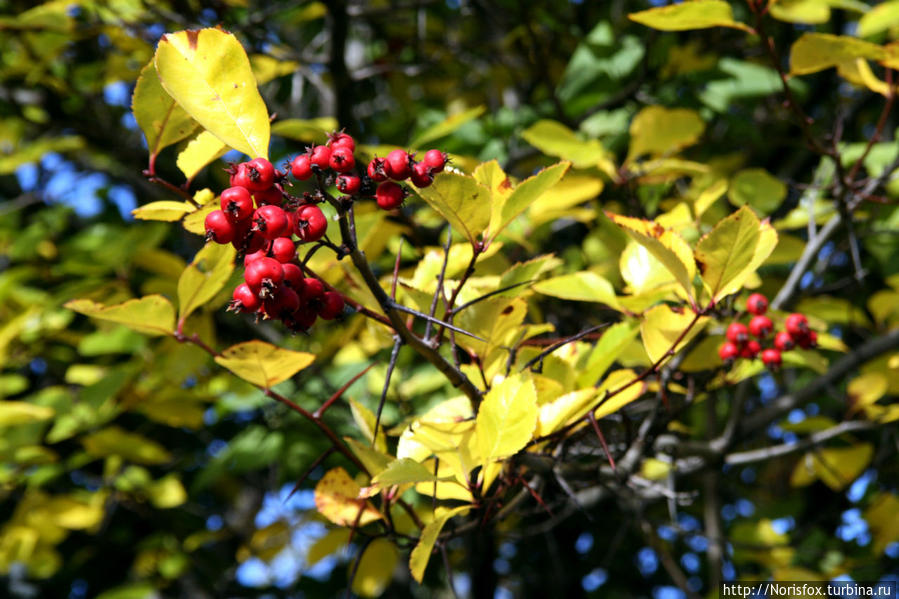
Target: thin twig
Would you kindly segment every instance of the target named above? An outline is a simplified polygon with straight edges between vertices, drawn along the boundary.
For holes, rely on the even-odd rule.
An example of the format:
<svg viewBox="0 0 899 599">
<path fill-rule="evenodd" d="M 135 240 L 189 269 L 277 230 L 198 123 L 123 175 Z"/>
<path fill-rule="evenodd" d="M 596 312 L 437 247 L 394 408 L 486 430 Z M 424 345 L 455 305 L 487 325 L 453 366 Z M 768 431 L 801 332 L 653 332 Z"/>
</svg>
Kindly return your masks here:
<svg viewBox="0 0 899 599">
<path fill-rule="evenodd" d="M 376 444 L 383 407 L 385 403 L 388 390 L 391 378 L 397 362 L 400 349 L 403 344 L 402 339 L 397 335 L 394 340 L 394 344 L 387 370 L 384 384 L 377 409 L 376 418 L 372 439 L 372 448 Z"/>
</svg>

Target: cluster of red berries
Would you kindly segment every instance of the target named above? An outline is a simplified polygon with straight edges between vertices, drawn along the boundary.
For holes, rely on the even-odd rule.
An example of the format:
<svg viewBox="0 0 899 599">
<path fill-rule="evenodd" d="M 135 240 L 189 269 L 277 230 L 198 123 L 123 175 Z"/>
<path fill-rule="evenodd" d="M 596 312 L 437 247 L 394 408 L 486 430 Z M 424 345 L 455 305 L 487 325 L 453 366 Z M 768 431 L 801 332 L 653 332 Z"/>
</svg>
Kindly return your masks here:
<svg viewBox="0 0 899 599">
<path fill-rule="evenodd" d="M 334 176 L 333 183 L 341 193 L 351 196 L 375 197 L 378 207 L 389 211 L 400 206 L 408 194 L 407 190 L 396 182 L 408 180 L 418 188 L 425 188 L 432 184 L 434 175 L 443 171 L 447 161 L 447 154 L 435 149 L 428 150 L 421 161 L 416 161 L 414 154 L 398 149 L 391 152 L 384 158 L 375 157 L 368 164 L 364 172 L 357 172 L 354 154 L 355 142 L 347 133 L 332 133 L 328 144 L 310 147 L 306 153 L 298 155 L 290 164 L 291 174 L 298 180 L 307 180 L 315 176 Z"/>
<path fill-rule="evenodd" d="M 768 308 L 768 300 L 763 294 L 753 293 L 747 300 L 747 312 L 753 315 L 748 325 L 738 322 L 731 323 L 726 330 L 726 341 L 720 346 L 718 352 L 721 359 L 727 364 L 731 364 L 738 358 L 754 359 L 759 356 L 767 368 L 776 369 L 782 364 L 782 352 L 798 347 L 805 349 L 817 347 L 817 333 L 809 328 L 807 317 L 800 313 L 792 313 L 785 319 L 784 330 L 775 333 L 773 321 L 765 314 Z M 770 347 L 763 348 L 762 344 L 774 333 Z"/>
</svg>

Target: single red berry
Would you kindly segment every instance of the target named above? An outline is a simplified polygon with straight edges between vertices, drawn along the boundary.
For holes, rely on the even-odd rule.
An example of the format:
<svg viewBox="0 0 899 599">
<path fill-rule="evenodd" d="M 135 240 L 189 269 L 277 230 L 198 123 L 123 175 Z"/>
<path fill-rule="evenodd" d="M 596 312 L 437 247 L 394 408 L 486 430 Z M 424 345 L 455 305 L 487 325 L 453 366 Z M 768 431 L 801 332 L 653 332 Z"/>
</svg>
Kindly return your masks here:
<svg viewBox="0 0 899 599">
<path fill-rule="evenodd" d="M 761 346 L 758 341 L 753 340 L 749 340 L 742 348 L 740 354 L 742 358 L 750 359 L 754 359 L 758 354 L 761 350 Z"/>
<path fill-rule="evenodd" d="M 766 367 L 775 371 L 782 363 L 782 356 L 780 350 L 771 348 L 762 351 L 761 358 Z"/>
<path fill-rule="evenodd" d="M 270 205 L 281 206 L 283 197 L 280 189 L 274 186 L 267 189 L 253 192 L 252 196 L 255 201 L 257 206 Z"/>
<path fill-rule="evenodd" d="M 321 307 L 318 313 L 318 316 L 325 320 L 332 320 L 338 316 L 343 312 L 344 304 L 344 300 L 341 294 L 329 291 L 323 294 L 321 302 Z"/>
<path fill-rule="evenodd" d="M 294 158 L 291 164 L 291 173 L 297 180 L 307 180 L 313 176 L 311 157 L 308 153 L 304 154 L 301 154 Z"/>
<path fill-rule="evenodd" d="M 285 212 L 281 207 L 270 205 L 264 205 L 256 209 L 253 215 L 253 220 L 255 224 L 255 230 L 259 231 L 264 238 L 271 240 L 283 236 L 287 234 L 288 220 Z"/>
<path fill-rule="evenodd" d="M 223 190 L 220 196 L 220 203 L 221 209 L 230 222 L 237 223 L 249 219 L 253 212 L 254 207 L 252 198 L 249 192 L 245 187 L 231 187 Z"/>
<path fill-rule="evenodd" d="M 317 241 L 323 237 L 327 230 L 327 219 L 319 207 L 313 204 L 307 204 L 299 208 L 296 213 L 296 226 L 295 233 L 302 242 L 313 242 Z"/>
<path fill-rule="evenodd" d="M 270 254 L 281 263 L 285 264 L 296 258 L 296 247 L 294 241 L 289 237 L 279 237 L 271 241 Z"/>
<path fill-rule="evenodd" d="M 753 293 L 747 298 L 746 307 L 748 312 L 755 315 L 764 315 L 767 310 L 769 304 L 767 299 L 763 294 L 757 293 Z"/>
<path fill-rule="evenodd" d="M 796 342 L 809 331 L 807 317 L 800 313 L 793 313 L 788 316 L 785 321 L 785 329 Z"/>
<path fill-rule="evenodd" d="M 352 171 L 355 166 L 355 160 L 352 150 L 345 146 L 332 147 L 329 162 L 330 168 L 339 173 L 346 173 Z"/>
<path fill-rule="evenodd" d="M 290 318 L 293 313 L 300 307 L 299 297 L 295 291 L 287 286 L 281 285 L 274 289 L 274 291 L 263 300 L 264 309 L 269 318 L 276 319 Z"/>
<path fill-rule="evenodd" d="M 226 244 L 232 241 L 235 237 L 235 225 L 230 221 L 222 210 L 214 210 L 207 215 L 204 221 L 207 241 L 214 241 L 220 244 Z"/>
<path fill-rule="evenodd" d="M 817 347 L 817 334 L 814 330 L 810 330 L 805 334 L 801 336 L 796 340 L 797 344 L 803 349 L 809 349 Z"/>
<path fill-rule="evenodd" d="M 284 285 L 288 286 L 298 293 L 302 291 L 304 284 L 304 275 L 302 270 L 296 263 L 284 263 L 282 267 L 284 277 L 283 280 Z"/>
<path fill-rule="evenodd" d="M 727 327 L 726 336 L 729 341 L 741 346 L 749 339 L 749 332 L 746 326 L 741 323 L 733 322 Z"/>
<path fill-rule="evenodd" d="M 434 175 L 443 171 L 447 160 L 447 156 L 443 151 L 432 149 L 426 152 L 424 157 L 422 163 L 426 164 Z"/>
<path fill-rule="evenodd" d="M 356 146 L 354 138 L 348 134 L 342 131 L 340 132 L 335 132 L 330 134 L 328 144 L 333 150 L 339 147 L 344 147 L 348 148 L 350 152 L 354 151 Z"/>
<path fill-rule="evenodd" d="M 233 166 L 231 172 L 230 181 L 230 185 L 243 187 L 249 190 L 254 185 L 250 179 L 249 171 L 246 163 L 240 163 Z"/>
<path fill-rule="evenodd" d="M 396 180 L 403 180 L 409 177 L 411 173 L 411 157 L 405 150 L 397 149 L 389 153 L 385 159 L 384 169 L 389 178 Z"/>
<path fill-rule="evenodd" d="M 312 148 L 310 155 L 310 160 L 313 167 L 322 170 L 329 168 L 329 163 L 332 151 L 329 147 L 321 145 Z"/>
<path fill-rule="evenodd" d="M 764 339 L 773 331 L 774 325 L 770 318 L 764 315 L 757 315 L 752 318 L 748 326 L 749 332 L 754 336 L 760 339 Z"/>
<path fill-rule="evenodd" d="M 299 309 L 292 314 L 290 318 L 285 321 L 292 330 L 308 330 L 315 322 L 318 315 L 316 311 L 308 308 L 307 306 L 302 305 Z"/>
<path fill-rule="evenodd" d="M 413 165 L 412 171 L 410 178 L 412 184 L 419 188 L 424 188 L 430 186 L 433 181 L 433 177 L 431 173 L 431 169 L 423 162 L 418 162 Z"/>
<path fill-rule="evenodd" d="M 273 258 L 264 257 L 254 261 L 247 265 L 244 274 L 245 281 L 251 290 L 258 295 L 267 295 L 273 291 L 276 287 L 282 283 L 284 274 L 282 264 Z"/>
<path fill-rule="evenodd" d="M 384 210 L 390 210 L 398 207 L 402 204 L 405 197 L 405 192 L 401 186 L 391 181 L 387 181 L 379 184 L 375 194 L 377 205 Z"/>
<path fill-rule="evenodd" d="M 240 283 L 234 290 L 228 310 L 231 311 L 251 313 L 256 312 L 262 304 L 261 300 L 258 297 L 249 287 L 246 283 Z"/>
<path fill-rule="evenodd" d="M 725 362 L 730 362 L 737 358 L 740 352 L 739 347 L 734 343 L 730 341 L 727 341 L 721 345 L 718 350 L 719 357 Z"/>
<path fill-rule="evenodd" d="M 781 351 L 788 351 L 794 348 L 795 344 L 792 338 L 788 333 L 784 331 L 780 331 L 775 335 L 774 342 L 774 347 Z"/>
<path fill-rule="evenodd" d="M 374 157 L 367 167 L 367 173 L 370 179 L 375 183 L 386 181 L 388 178 L 385 168 L 385 160 L 382 158 Z"/>
<path fill-rule="evenodd" d="M 264 257 L 267 257 L 267 253 L 262 249 L 251 253 L 246 254 L 243 259 L 244 267 L 248 267 L 249 263 Z"/>
<path fill-rule="evenodd" d="M 324 284 L 318 279 L 312 277 L 308 277 L 304 279 L 303 289 L 300 292 L 300 300 L 303 305 L 310 305 L 314 303 L 316 314 L 318 310 L 318 305 L 325 292 Z"/>
<path fill-rule="evenodd" d="M 251 191 L 261 191 L 271 187 L 275 179 L 275 170 L 272 164 L 264 158 L 259 157 L 242 164 L 245 166 L 248 185 L 244 185 Z"/>
<path fill-rule="evenodd" d="M 340 174 L 336 180 L 336 186 L 343 194 L 354 195 L 358 193 L 361 187 L 361 180 L 358 176 L 350 174 Z"/>
</svg>

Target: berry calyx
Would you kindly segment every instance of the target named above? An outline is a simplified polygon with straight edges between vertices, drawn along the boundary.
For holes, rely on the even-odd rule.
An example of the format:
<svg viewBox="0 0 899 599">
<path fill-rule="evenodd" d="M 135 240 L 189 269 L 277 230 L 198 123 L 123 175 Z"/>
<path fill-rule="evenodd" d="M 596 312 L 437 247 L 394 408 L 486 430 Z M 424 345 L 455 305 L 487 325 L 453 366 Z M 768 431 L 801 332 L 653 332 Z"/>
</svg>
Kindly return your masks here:
<svg viewBox="0 0 899 599">
<path fill-rule="evenodd" d="M 255 230 L 261 233 L 264 238 L 270 240 L 283 236 L 287 233 L 288 223 L 288 219 L 283 209 L 277 206 L 269 205 L 263 205 L 256 210 L 253 215 L 253 220 L 255 224 Z"/>
<path fill-rule="evenodd" d="M 222 210 L 214 210 L 207 215 L 204 222 L 207 241 L 213 241 L 220 244 L 226 244 L 235 239 L 235 227 Z"/>
<path fill-rule="evenodd" d="M 785 321 L 785 329 L 796 342 L 809 331 L 808 322 L 806 316 L 800 313 L 793 313 L 788 316 Z"/>
<path fill-rule="evenodd" d="M 355 166 L 355 160 L 353 155 L 353 151 L 346 146 L 339 146 L 332 148 L 329 163 L 330 168 L 339 173 L 346 173 L 352 171 Z"/>
<path fill-rule="evenodd" d="M 350 195 L 354 195 L 358 193 L 361 187 L 361 178 L 355 175 L 347 174 L 340 174 L 336 180 L 336 186 L 341 193 Z"/>
<path fill-rule="evenodd" d="M 757 293 L 752 293 L 747 299 L 746 308 L 749 313 L 756 315 L 764 315 L 767 310 L 769 304 L 767 299 L 763 294 Z"/>
<path fill-rule="evenodd" d="M 730 341 L 727 341 L 721 345 L 718 350 L 719 357 L 726 363 L 730 363 L 738 357 L 740 350 L 736 344 Z"/>
<path fill-rule="evenodd" d="M 316 205 L 312 204 L 301 206 L 296 212 L 296 223 L 295 234 L 299 237 L 302 242 L 312 242 L 317 241 L 323 237 L 327 230 L 327 220 L 320 208 Z"/>
<path fill-rule="evenodd" d="M 375 156 L 367 166 L 367 175 L 375 183 L 386 181 L 388 178 L 385 167 L 386 163 L 385 159 L 376 157 Z"/>
<path fill-rule="evenodd" d="M 759 339 L 765 339 L 773 330 L 773 323 L 769 317 L 763 315 L 759 315 L 752 318 L 748 326 L 750 334 Z"/>
<path fill-rule="evenodd" d="M 220 205 L 222 211 L 231 223 L 237 223 L 249 219 L 252 215 L 254 208 L 253 200 L 249 192 L 246 188 L 237 186 L 228 188 L 223 191 L 220 196 Z"/>
<path fill-rule="evenodd" d="M 405 197 L 405 192 L 401 186 L 391 181 L 387 181 L 379 184 L 375 194 L 377 205 L 384 210 L 389 210 L 397 208 L 402 204 Z"/>
<path fill-rule="evenodd" d="M 324 293 L 321 299 L 321 307 L 319 311 L 318 316 L 325 320 L 332 320 L 342 313 L 344 306 L 344 300 L 342 296 L 336 292 L 329 291 Z"/>
<path fill-rule="evenodd" d="M 311 156 L 308 154 L 301 154 L 295 157 L 291 163 L 291 173 L 297 180 L 309 180 L 313 175 Z"/>
<path fill-rule="evenodd" d="M 772 370 L 778 369 L 782 363 L 782 356 L 780 350 L 771 348 L 762 351 L 761 358 L 766 367 Z"/>
<path fill-rule="evenodd" d="M 747 327 L 741 323 L 735 322 L 729 325 L 726 331 L 726 336 L 728 340 L 740 346 L 746 343 L 749 337 L 749 332 Z"/>
<path fill-rule="evenodd" d="M 434 174 L 442 172 L 447 161 L 447 154 L 437 149 L 431 149 L 426 152 L 422 161 L 430 170 Z"/>
<path fill-rule="evenodd" d="M 298 294 L 291 288 L 282 285 L 278 287 L 262 301 L 265 311 L 269 318 L 278 319 L 282 319 L 289 318 L 300 306 L 300 302 Z"/>
<path fill-rule="evenodd" d="M 403 180 L 409 177 L 411 173 L 411 156 L 404 150 L 398 149 L 390 152 L 385 159 L 385 171 L 388 177 L 395 180 Z"/>
</svg>

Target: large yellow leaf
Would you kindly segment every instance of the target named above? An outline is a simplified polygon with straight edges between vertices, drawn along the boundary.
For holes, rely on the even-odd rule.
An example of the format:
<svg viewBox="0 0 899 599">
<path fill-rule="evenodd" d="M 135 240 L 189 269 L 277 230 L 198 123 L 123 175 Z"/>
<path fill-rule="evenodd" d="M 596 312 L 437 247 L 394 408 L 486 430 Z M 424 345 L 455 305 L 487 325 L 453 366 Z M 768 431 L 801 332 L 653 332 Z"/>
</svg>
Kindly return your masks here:
<svg viewBox="0 0 899 599">
<path fill-rule="evenodd" d="M 533 289 L 545 295 L 576 301 L 596 302 L 605 304 L 615 308 L 618 304 L 614 289 L 611 283 L 599 275 L 589 271 L 580 271 L 540 281 L 534 285 Z"/>
<path fill-rule="evenodd" d="M 129 432 L 117 426 L 111 426 L 90 434 L 82 438 L 81 441 L 87 453 L 95 457 L 120 456 L 128 461 L 141 464 L 160 464 L 170 461 L 172 455 L 160 444 L 135 433 Z"/>
<path fill-rule="evenodd" d="M 466 506 L 464 506 L 444 511 L 432 521 L 426 525 L 422 532 L 418 542 L 412 551 L 410 556 L 409 565 L 412 577 L 420 584 L 425 571 L 437 539 L 446 522 L 453 517 L 463 511 L 470 509 Z"/>
<path fill-rule="evenodd" d="M 824 1 L 820 0 L 780 0 L 771 4 L 770 15 L 779 20 L 792 23 L 813 24 L 821 24 L 829 21 L 831 14 L 830 6 Z"/>
<path fill-rule="evenodd" d="M 553 432 L 572 421 L 585 416 L 588 412 L 591 405 L 595 403 L 597 389 L 592 387 L 568 393 L 539 406 L 539 410 L 537 427 L 534 437 L 542 437 Z"/>
<path fill-rule="evenodd" d="M 868 37 L 888 30 L 899 23 L 899 0 L 889 0 L 876 5 L 868 12 L 862 16 L 858 23 L 857 35 L 861 37 Z"/>
<path fill-rule="evenodd" d="M 154 155 L 164 148 L 186 138 L 197 128 L 198 124 L 162 87 L 154 62 L 150 61 L 142 70 L 135 87 L 132 99 L 132 109 L 135 118 L 146 138 L 149 154 Z"/>
<path fill-rule="evenodd" d="M 882 491 L 876 495 L 864 513 L 864 517 L 872 532 L 873 539 L 872 554 L 879 555 L 892 543 L 899 541 L 899 519 L 897 515 L 899 511 L 899 497 L 890 492 Z"/>
<path fill-rule="evenodd" d="M 367 545 L 364 552 L 360 557 L 351 586 L 353 592 L 362 597 L 376 597 L 382 594 L 392 579 L 394 569 L 398 560 L 398 552 L 396 546 L 392 541 L 379 537 Z"/>
<path fill-rule="evenodd" d="M 165 200 L 161 200 L 144 205 L 132 210 L 132 216 L 137 219 L 144 220 L 152 220 L 168 222 L 178 221 L 186 215 L 195 209 L 193 205 L 187 202 Z"/>
<path fill-rule="evenodd" d="M 724 0 L 694 0 L 650 9 L 627 15 L 631 20 L 652 28 L 664 31 L 679 31 L 708 28 L 718 26 L 722 26 L 741 29 L 747 31 L 753 31 L 749 27 L 741 23 L 734 21 L 730 5 Z"/>
<path fill-rule="evenodd" d="M 598 397 L 605 398 L 594 412 L 595 419 L 600 419 L 616 412 L 626 405 L 634 401 L 643 395 L 646 390 L 645 382 L 637 380 L 638 375 L 631 369 L 621 369 L 612 372 L 604 379 L 598 390 Z"/>
<path fill-rule="evenodd" d="M 799 75 L 812 73 L 839 65 L 859 58 L 879 60 L 886 57 L 886 52 L 882 47 L 848 36 L 842 36 L 819 33 L 805 33 L 792 45 L 790 55 L 791 74 Z"/>
<path fill-rule="evenodd" d="M 595 385 L 599 379 L 627 348 L 631 341 L 635 338 L 639 331 L 639 325 L 634 320 L 628 320 L 614 324 L 604 331 L 601 338 L 591 352 L 585 364 L 577 374 L 577 386 Z"/>
<path fill-rule="evenodd" d="M 330 521 L 341 526 L 352 526 L 356 521 L 361 527 L 383 517 L 371 503 L 359 498 L 361 488 L 341 466 L 330 470 L 320 479 L 315 488 L 315 502 L 317 510 Z"/>
<path fill-rule="evenodd" d="M 0 401 L 0 428 L 4 427 L 13 426 L 46 420 L 52 418 L 56 412 L 51 407 L 45 406 L 41 406 L 21 401 Z"/>
<path fill-rule="evenodd" d="M 641 332 L 645 349 L 650 359 L 654 363 L 664 357 L 669 351 L 672 355 L 678 351 L 704 327 L 708 317 L 701 317 L 691 326 L 696 316 L 691 310 L 685 309 L 680 312 L 676 312 L 665 303 L 654 307 L 647 312 L 641 327 Z M 684 337 L 680 338 L 685 331 Z"/>
<path fill-rule="evenodd" d="M 630 126 L 630 143 L 627 161 L 631 161 L 647 154 L 654 157 L 675 153 L 685 147 L 695 144 L 705 129 L 705 123 L 696 111 L 684 108 L 667 108 L 663 106 L 654 105 L 643 108 L 634 118 Z"/>
<path fill-rule="evenodd" d="M 493 460 L 511 456 L 523 448 L 531 439 L 535 429 L 538 415 L 536 390 L 532 381 L 521 375 L 514 375 L 493 386 L 484 399 L 479 408 L 476 421 L 476 430 L 481 458 L 487 463 Z"/>
<path fill-rule="evenodd" d="M 207 130 L 200 130 L 188 141 L 186 145 L 179 153 L 175 163 L 187 179 L 192 179 L 207 165 L 224 155 L 230 148 L 215 135 Z"/>
<path fill-rule="evenodd" d="M 623 216 L 607 212 L 608 217 L 620 227 L 626 231 L 630 237 L 643 246 L 665 266 L 682 287 L 689 298 L 693 298 L 693 282 L 696 267 L 691 249 L 687 242 L 676 233 L 652 221 Z"/>
<path fill-rule="evenodd" d="M 770 255 L 777 243 L 777 234 L 767 221 L 761 222 L 747 205 L 720 222 L 698 242 L 695 255 L 704 282 L 715 301 L 738 291 L 750 276 L 764 261 Z"/>
<path fill-rule="evenodd" d="M 69 309 L 91 317 L 123 324 L 136 331 L 150 335 L 168 335 L 173 333 L 175 325 L 175 311 L 169 300 L 160 295 L 150 295 L 137 299 L 132 299 L 120 304 L 106 306 L 87 299 L 78 299 L 67 302 L 64 306 Z"/>
<path fill-rule="evenodd" d="M 434 209 L 442 215 L 455 230 L 463 234 L 473 246 L 490 221 L 491 211 L 491 191 L 470 176 L 448 172 L 437 174 L 431 187 L 417 190 L 420 196 Z"/>
<path fill-rule="evenodd" d="M 530 206 L 533 202 L 559 182 L 571 165 L 567 161 L 548 167 L 517 185 L 510 194 L 501 196 L 493 195 L 491 202 L 491 214 L 488 237 L 493 239 L 515 218 Z"/>
<path fill-rule="evenodd" d="M 207 243 L 196 255 L 192 263 L 188 265 L 179 278 L 177 289 L 180 309 L 180 319 L 184 320 L 197 308 L 203 305 L 214 297 L 224 286 L 234 269 L 234 259 L 236 251 L 231 244 L 225 244 Z"/>
<path fill-rule="evenodd" d="M 215 358 L 216 362 L 244 380 L 264 388 L 268 388 L 288 379 L 298 372 L 311 364 L 316 356 L 310 353 L 293 351 L 277 347 L 259 340 L 255 340 L 234 345 L 223 351 L 221 355 Z"/>
<path fill-rule="evenodd" d="M 873 458 L 874 448 L 870 443 L 859 443 L 850 447 L 820 449 L 806 454 L 801 458 L 794 468 L 790 481 L 792 486 L 805 486 L 818 479 L 833 490 L 838 491 L 852 483 L 865 469 Z"/>
<path fill-rule="evenodd" d="M 253 157 L 267 157 L 270 134 L 270 125 L 267 110 L 258 90 L 248 57 L 240 43 L 233 35 L 219 29 L 206 28 L 201 30 L 189 30 L 163 35 L 157 47 L 155 63 L 162 85 L 172 98 L 203 127 L 211 132 L 225 144 Z"/>
</svg>

